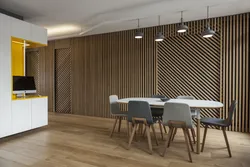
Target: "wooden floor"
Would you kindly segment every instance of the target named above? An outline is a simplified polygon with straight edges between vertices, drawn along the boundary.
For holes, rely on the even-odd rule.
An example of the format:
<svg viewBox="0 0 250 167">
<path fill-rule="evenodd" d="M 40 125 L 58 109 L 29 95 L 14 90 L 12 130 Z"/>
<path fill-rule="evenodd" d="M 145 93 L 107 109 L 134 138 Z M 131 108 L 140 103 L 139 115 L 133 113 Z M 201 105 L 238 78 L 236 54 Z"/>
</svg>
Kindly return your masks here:
<svg viewBox="0 0 250 167">
<path fill-rule="evenodd" d="M 182 132 L 178 131 L 177 135 L 174 142 L 168 150 L 164 158 L 159 155 L 162 151 L 162 147 L 164 143 L 160 139 L 159 129 L 157 133 L 160 142 L 160 146 L 156 146 L 152 136 L 153 150 L 153 156 L 147 153 L 148 148 L 146 138 L 138 137 L 138 142 L 133 142 L 130 150 L 127 150 L 126 124 L 124 123 L 120 134 L 116 133 L 110 139 L 109 134 L 112 126 L 113 120 L 107 119 L 78 116 L 49 114 L 49 126 L 43 128 L 0 140 L 0 167 L 89 167 L 183 167 L 250 167 L 250 134 L 232 132 L 228 132 L 228 136 L 231 147 L 233 157 L 229 159 L 222 132 L 217 130 L 208 130 L 207 140 L 204 152 L 199 155 L 192 153 L 193 163 L 189 163 L 183 136 Z"/>
</svg>

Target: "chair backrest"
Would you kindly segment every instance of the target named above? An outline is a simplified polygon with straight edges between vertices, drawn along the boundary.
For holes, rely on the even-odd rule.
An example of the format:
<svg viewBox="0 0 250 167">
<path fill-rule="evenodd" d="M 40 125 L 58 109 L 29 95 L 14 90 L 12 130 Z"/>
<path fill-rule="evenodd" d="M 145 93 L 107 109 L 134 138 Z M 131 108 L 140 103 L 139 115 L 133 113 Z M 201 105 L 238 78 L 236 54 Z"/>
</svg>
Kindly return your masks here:
<svg viewBox="0 0 250 167">
<path fill-rule="evenodd" d="M 117 104 L 118 96 L 116 95 L 110 95 L 109 98 L 110 106 L 110 110 L 111 114 L 116 114 L 120 113 L 120 107 L 118 103 Z"/>
<path fill-rule="evenodd" d="M 128 121 L 131 122 L 132 122 L 132 118 L 145 118 L 147 122 L 147 124 L 153 124 L 153 120 L 150 107 L 149 103 L 145 101 L 129 101 L 128 106 Z"/>
<path fill-rule="evenodd" d="M 162 95 L 152 95 L 152 98 L 166 98 L 166 96 Z"/>
<path fill-rule="evenodd" d="M 187 127 L 190 128 L 194 127 L 193 126 L 191 115 L 190 109 L 189 105 L 184 103 L 167 102 L 164 104 L 163 121 L 164 125 L 168 125 L 169 121 L 180 121 L 185 122 Z"/>
<path fill-rule="evenodd" d="M 196 99 L 192 96 L 177 96 L 176 100 L 177 99 L 187 99 L 194 100 Z"/>
<path fill-rule="evenodd" d="M 231 104 L 229 108 L 228 118 L 225 120 L 226 125 L 229 126 L 232 124 L 233 115 L 236 109 L 237 102 L 235 99 Z"/>
</svg>

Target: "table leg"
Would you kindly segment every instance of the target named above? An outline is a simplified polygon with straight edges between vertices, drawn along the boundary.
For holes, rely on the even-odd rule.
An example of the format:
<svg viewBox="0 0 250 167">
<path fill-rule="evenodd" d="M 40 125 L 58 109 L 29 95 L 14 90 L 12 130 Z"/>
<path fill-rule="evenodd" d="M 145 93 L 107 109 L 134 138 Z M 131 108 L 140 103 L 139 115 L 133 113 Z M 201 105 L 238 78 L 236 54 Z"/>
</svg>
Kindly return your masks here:
<svg viewBox="0 0 250 167">
<path fill-rule="evenodd" d="M 197 134 L 196 149 L 196 153 L 199 154 L 200 154 L 200 110 L 197 110 Z"/>
</svg>

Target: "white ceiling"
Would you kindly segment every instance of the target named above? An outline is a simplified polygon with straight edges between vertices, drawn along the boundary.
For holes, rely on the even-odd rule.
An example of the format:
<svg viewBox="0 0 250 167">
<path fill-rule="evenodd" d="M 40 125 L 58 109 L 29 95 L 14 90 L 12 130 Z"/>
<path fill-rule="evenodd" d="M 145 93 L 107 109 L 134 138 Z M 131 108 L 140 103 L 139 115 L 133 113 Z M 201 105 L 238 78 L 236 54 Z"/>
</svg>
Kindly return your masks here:
<svg viewBox="0 0 250 167">
<path fill-rule="evenodd" d="M 116 31 L 129 29 L 133 29 L 137 27 L 137 18 L 141 18 L 140 23 L 142 27 L 148 27 L 157 25 L 157 15 L 161 15 L 161 24 L 177 23 L 180 19 L 180 11 L 184 11 L 184 21 L 197 20 L 206 18 L 206 6 L 210 6 L 210 16 L 214 17 L 230 15 L 241 13 L 250 12 L 250 0 L 0 0 L 0 7 L 11 12 L 24 16 L 24 19 L 29 22 L 42 26 L 48 29 L 49 40 L 55 39 L 79 36 L 79 32 L 83 32 L 83 35 L 89 35 Z"/>
</svg>

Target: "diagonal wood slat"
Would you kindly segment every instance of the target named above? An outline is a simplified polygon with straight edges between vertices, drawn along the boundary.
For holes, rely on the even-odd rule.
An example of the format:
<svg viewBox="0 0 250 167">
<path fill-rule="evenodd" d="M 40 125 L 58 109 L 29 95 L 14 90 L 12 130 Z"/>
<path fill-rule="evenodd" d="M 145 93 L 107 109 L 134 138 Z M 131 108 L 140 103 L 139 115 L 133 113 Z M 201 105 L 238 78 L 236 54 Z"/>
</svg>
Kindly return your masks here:
<svg viewBox="0 0 250 167">
<path fill-rule="evenodd" d="M 62 49 L 57 49 L 55 53 L 55 79 L 55 111 L 61 113 L 72 113 L 72 74 L 71 70 L 72 66 L 71 53 L 71 49 L 69 48 L 64 48 Z"/>
<path fill-rule="evenodd" d="M 162 42 L 158 45 L 158 90 L 159 94 L 164 94 L 171 98 L 175 98 L 180 95 L 188 95 L 193 96 L 197 99 L 220 100 L 220 38 L 220 33 L 216 33 L 215 37 L 210 39 L 206 39 L 202 38 L 199 34 L 192 34 L 169 37 Z M 209 112 L 202 112 L 202 116 L 209 117 L 215 117 L 219 118 L 220 114 L 218 110 L 206 110 Z"/>
</svg>

